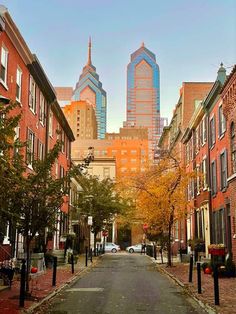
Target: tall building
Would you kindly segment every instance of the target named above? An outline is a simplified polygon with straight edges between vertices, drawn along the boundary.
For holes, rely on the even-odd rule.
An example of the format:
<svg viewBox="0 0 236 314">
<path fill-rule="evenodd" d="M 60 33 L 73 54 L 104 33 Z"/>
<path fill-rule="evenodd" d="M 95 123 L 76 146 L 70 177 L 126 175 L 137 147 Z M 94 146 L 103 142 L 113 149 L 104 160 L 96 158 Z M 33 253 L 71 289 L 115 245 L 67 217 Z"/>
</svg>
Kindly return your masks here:
<svg viewBox="0 0 236 314">
<path fill-rule="evenodd" d="M 97 122 L 97 128 L 98 138 L 101 139 L 105 138 L 106 128 L 106 112 L 107 102 L 106 93 L 102 87 L 102 84 L 99 79 L 99 75 L 96 73 L 96 69 L 92 63 L 91 58 L 91 40 L 90 38 L 88 49 L 88 59 L 87 63 L 84 67 L 81 75 L 80 76 L 79 80 L 76 85 L 73 95 L 73 100 L 85 100 L 89 102 L 94 106 L 96 114 Z"/>
<path fill-rule="evenodd" d="M 132 54 L 131 55 L 131 61 L 128 65 L 127 70 L 127 118 L 124 127 L 144 127 L 148 128 L 149 152 L 151 158 L 152 158 L 157 146 L 158 141 L 160 137 L 160 73 L 158 64 L 156 62 L 156 56 L 142 44 L 141 47 Z"/>
<path fill-rule="evenodd" d="M 76 140 L 79 139 L 96 139 L 97 137 L 97 125 L 94 107 L 86 101 L 72 101 L 70 104 L 63 107 L 63 111 L 72 130 L 74 134 Z M 72 149 L 73 151 L 73 146 Z"/>
</svg>

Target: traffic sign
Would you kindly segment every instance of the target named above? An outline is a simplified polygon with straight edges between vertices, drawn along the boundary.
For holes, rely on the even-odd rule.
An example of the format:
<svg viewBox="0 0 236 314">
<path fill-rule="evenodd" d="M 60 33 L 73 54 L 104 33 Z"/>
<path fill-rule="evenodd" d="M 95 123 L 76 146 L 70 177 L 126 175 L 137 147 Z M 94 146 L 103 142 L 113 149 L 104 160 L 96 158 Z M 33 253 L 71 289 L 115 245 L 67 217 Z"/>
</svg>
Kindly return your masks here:
<svg viewBox="0 0 236 314">
<path fill-rule="evenodd" d="M 108 231 L 107 230 L 103 230 L 102 232 L 102 236 L 105 237 L 109 236 L 108 235 Z"/>
</svg>

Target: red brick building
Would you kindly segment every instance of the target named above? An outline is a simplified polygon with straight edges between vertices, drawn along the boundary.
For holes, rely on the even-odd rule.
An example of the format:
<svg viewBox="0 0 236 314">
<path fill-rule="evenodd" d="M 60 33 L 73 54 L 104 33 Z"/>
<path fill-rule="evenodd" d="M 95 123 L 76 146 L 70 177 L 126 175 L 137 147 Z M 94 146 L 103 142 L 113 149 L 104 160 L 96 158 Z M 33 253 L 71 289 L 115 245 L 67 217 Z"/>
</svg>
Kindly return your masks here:
<svg viewBox="0 0 236 314">
<path fill-rule="evenodd" d="M 231 233 L 231 240 L 229 237 L 229 245 L 231 244 L 233 256 L 234 261 L 236 262 L 236 66 L 234 66 L 233 70 L 227 79 L 222 89 L 221 95 L 223 103 L 223 111 L 226 118 L 226 123 L 227 133 L 226 135 L 228 144 L 227 148 L 228 154 L 227 153 L 228 161 L 228 176 L 227 180 L 229 195 L 229 203 L 227 203 L 227 211 L 229 234 Z"/>
<path fill-rule="evenodd" d="M 23 142 L 27 141 L 27 147 L 23 152 L 28 171 L 32 171 L 32 163 L 33 159 L 42 159 L 48 150 L 53 147 L 59 135 L 55 130 L 60 130 L 62 139 L 64 143 L 62 151 L 58 159 L 58 163 L 53 170 L 55 175 L 64 175 L 68 170 L 70 166 L 70 151 L 71 143 L 74 139 L 73 134 L 57 101 L 55 92 L 48 79 L 36 56 L 32 54 L 14 22 L 5 7 L 0 5 L 0 54 L 1 58 L 0 79 L 0 97 L 8 99 L 13 102 L 17 101 L 20 105 L 19 109 L 15 109 L 13 114 L 22 113 L 22 117 L 16 130 L 16 136 Z M 9 235 L 9 227 L 4 241 L 5 249 L 9 250 L 9 246 L 11 246 L 11 254 L 17 256 L 17 254 L 23 250 L 23 239 L 16 231 Z M 65 195 L 65 201 L 61 209 L 61 222 L 59 230 L 62 233 L 67 227 L 66 216 L 68 212 L 68 201 Z M 54 241 L 54 247 L 59 247 L 59 241 Z M 18 253 L 14 250 L 17 241 Z"/>
</svg>

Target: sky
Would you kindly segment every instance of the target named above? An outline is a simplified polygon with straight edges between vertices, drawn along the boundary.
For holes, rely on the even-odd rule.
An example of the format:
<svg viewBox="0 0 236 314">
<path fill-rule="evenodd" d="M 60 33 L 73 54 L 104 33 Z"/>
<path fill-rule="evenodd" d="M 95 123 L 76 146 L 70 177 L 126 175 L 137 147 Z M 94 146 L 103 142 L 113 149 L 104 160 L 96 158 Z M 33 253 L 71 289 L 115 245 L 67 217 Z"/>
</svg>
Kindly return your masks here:
<svg viewBox="0 0 236 314">
<path fill-rule="evenodd" d="M 74 88 L 77 81 L 87 60 L 88 38 L 92 37 L 92 63 L 96 68 L 104 89 L 107 93 L 107 132 L 118 132 L 126 118 L 126 72 L 131 53 L 138 49 L 143 41 L 148 49 L 155 53 L 157 62 L 160 68 L 160 98 L 161 116 L 171 119 L 173 110 L 179 98 L 179 90 L 183 82 L 194 81 L 214 81 L 220 64 L 222 61 L 229 74 L 236 61 L 236 0 L 114 0 L 10 0 L 6 1 L 0 0 L 0 3 L 7 7 L 14 21 L 32 52 L 36 54 L 53 86 L 70 86 Z"/>
</svg>

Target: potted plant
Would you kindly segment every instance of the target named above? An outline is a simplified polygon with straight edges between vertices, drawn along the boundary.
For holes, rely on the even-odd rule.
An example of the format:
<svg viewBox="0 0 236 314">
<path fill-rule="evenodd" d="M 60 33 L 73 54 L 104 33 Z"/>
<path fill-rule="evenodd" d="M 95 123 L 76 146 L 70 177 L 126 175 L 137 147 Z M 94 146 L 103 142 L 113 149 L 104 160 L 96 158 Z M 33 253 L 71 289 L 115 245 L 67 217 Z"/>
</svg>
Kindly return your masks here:
<svg viewBox="0 0 236 314">
<path fill-rule="evenodd" d="M 208 250 L 211 255 L 220 256 L 225 255 L 225 245 L 221 243 L 219 244 L 212 244 L 208 245 Z"/>
</svg>

